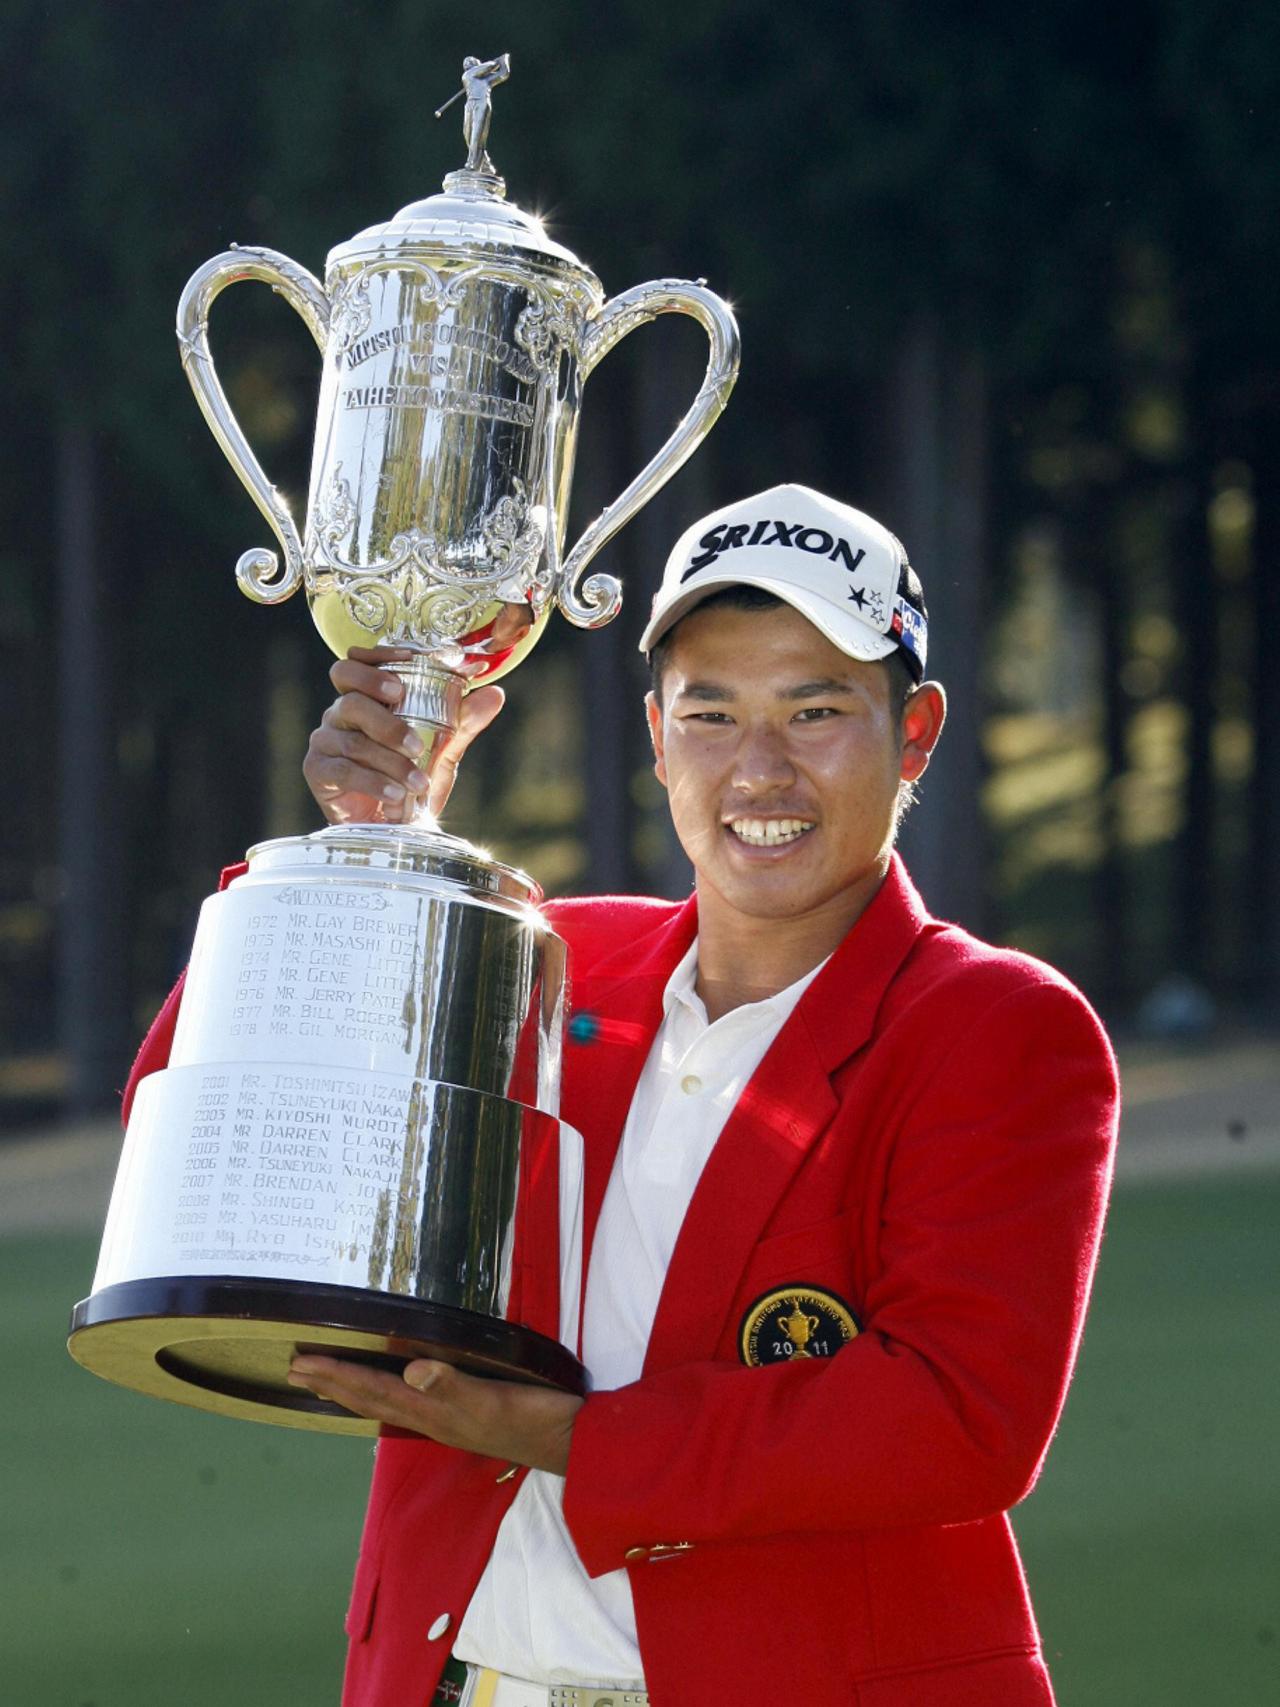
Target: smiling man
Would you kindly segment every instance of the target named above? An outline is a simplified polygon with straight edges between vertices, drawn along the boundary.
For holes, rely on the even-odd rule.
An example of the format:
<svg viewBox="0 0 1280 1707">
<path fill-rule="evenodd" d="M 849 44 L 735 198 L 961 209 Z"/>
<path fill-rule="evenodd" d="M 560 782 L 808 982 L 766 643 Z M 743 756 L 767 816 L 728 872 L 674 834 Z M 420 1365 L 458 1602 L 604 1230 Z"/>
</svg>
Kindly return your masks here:
<svg viewBox="0 0 1280 1707">
<path fill-rule="evenodd" d="M 595 1383 L 587 1400 L 475 1380 L 436 1363 L 412 1363 L 401 1378 L 318 1357 L 296 1361 L 295 1380 L 391 1427 L 381 1442 L 348 1623 L 347 1707 L 406 1707 L 461 1700 L 479 1707 L 572 1707 L 623 1702 L 698 1707 L 1044 1707 L 1053 1699 L 1006 1511 L 1033 1485 L 1065 1395 L 1088 1295 L 1112 1162 L 1116 1091 L 1110 1048 L 1086 1002 L 1052 969 L 930 918 L 892 847 L 899 818 L 943 728 L 943 691 L 924 679 L 927 621 L 921 589 L 896 539 L 868 516 L 804 488 L 784 485 L 703 519 L 675 545 L 642 642 L 655 672 L 647 708 L 657 770 L 697 881 L 685 904 L 617 897 L 557 902 L 547 910 L 573 951 L 574 1008 L 564 1072 L 564 1115 L 586 1138 L 582 1354 Z M 381 652 L 334 665 L 339 696 L 313 738 L 305 774 L 330 818 L 397 816 L 410 789 L 446 796 L 459 756 L 501 706 L 500 690 L 481 688 L 428 783 Z"/>
</svg>

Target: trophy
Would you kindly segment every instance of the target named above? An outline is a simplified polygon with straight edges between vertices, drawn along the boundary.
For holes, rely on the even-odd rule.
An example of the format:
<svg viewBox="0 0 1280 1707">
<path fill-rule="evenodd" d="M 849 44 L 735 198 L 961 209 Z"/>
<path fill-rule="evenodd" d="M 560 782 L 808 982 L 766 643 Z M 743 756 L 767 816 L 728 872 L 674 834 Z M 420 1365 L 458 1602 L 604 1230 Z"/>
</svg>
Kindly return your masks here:
<svg viewBox="0 0 1280 1707">
<path fill-rule="evenodd" d="M 475 1373 L 584 1391 L 585 1371 L 559 1339 L 558 1246 L 570 1246 L 580 1193 L 580 1139 L 557 1118 L 566 948 L 536 909 L 542 895 L 532 879 L 447 834 L 422 811 L 406 824 L 349 824 L 255 845 L 245 873 L 203 904 L 168 1066 L 141 1081 L 131 1114 L 91 1295 L 72 1312 L 69 1350 L 89 1370 L 136 1390 L 225 1414 L 333 1432 L 375 1434 L 378 1427 L 286 1382 L 292 1355 L 315 1350 L 399 1370 L 413 1356 L 442 1357 Z M 425 739 L 424 770 L 457 724 L 463 695 L 522 662 L 556 606 L 586 629 L 609 622 L 622 602 L 616 578 L 585 572 L 592 558 L 690 456 L 720 414 L 736 378 L 739 340 L 730 308 L 701 283 L 662 279 L 607 299 L 595 274 L 510 201 L 486 151 L 492 89 L 510 73 L 506 56 L 464 64 L 466 163 L 436 193 L 331 250 L 324 281 L 268 248 L 233 248 L 199 267 L 180 298 L 177 327 L 183 365 L 210 428 L 273 531 L 281 551 L 246 551 L 235 574 L 250 599 L 278 604 L 304 585 L 314 621 L 335 654 L 380 643 L 408 650 L 399 711 Z M 583 383 L 606 354 L 636 327 L 672 311 L 694 317 L 711 346 L 702 387 L 665 446 L 567 551 L 564 538 Z M 268 282 L 304 319 L 324 357 L 304 533 L 258 463 L 226 400 L 209 351 L 206 320 L 216 295 L 242 278 Z"/>
</svg>

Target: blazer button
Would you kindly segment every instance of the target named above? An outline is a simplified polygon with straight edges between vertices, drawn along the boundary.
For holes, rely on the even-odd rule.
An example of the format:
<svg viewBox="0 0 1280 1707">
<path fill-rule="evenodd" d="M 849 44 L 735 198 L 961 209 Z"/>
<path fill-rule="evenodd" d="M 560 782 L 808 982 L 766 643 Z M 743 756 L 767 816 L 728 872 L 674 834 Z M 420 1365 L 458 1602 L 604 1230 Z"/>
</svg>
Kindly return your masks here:
<svg viewBox="0 0 1280 1707">
<path fill-rule="evenodd" d="M 429 1641 L 435 1641 L 442 1637 L 451 1627 L 451 1615 L 445 1612 L 437 1617 L 429 1628 L 427 1633 Z"/>
<path fill-rule="evenodd" d="M 625 1561 L 634 1561 L 647 1558 L 650 1550 L 644 1546 L 636 1546 L 627 1550 L 624 1554 Z"/>
</svg>

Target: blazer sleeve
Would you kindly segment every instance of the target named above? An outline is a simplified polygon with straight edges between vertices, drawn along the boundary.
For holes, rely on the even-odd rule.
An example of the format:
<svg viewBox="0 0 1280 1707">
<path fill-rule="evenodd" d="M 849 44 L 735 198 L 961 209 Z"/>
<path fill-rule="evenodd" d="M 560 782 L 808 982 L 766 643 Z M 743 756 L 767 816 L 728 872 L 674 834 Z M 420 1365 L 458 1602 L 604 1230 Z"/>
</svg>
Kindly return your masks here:
<svg viewBox="0 0 1280 1707">
<path fill-rule="evenodd" d="M 616 1569 L 635 1546 L 742 1540 L 780 1533 L 963 1523 L 1006 1510 L 1032 1487 L 1060 1411 L 1081 1334 L 1110 1182 L 1117 1112 L 1115 1066 L 1107 1041 L 1088 1005 L 1069 986 L 1045 982 L 1016 989 L 956 1027 L 901 1123 L 891 1154 L 862 1333 L 831 1358 L 750 1368 L 727 1362 L 674 1367 L 588 1399 L 575 1420 L 564 1502 L 565 1519 L 589 1575 Z"/>
<path fill-rule="evenodd" d="M 142 1078 L 167 1066 L 171 1050 L 187 973 L 183 970 L 156 1016 L 141 1043 L 122 1094 L 121 1123 L 127 1126 L 136 1090 Z M 218 888 L 220 892 L 247 870 L 247 863 L 241 862 L 222 869 Z"/>
</svg>

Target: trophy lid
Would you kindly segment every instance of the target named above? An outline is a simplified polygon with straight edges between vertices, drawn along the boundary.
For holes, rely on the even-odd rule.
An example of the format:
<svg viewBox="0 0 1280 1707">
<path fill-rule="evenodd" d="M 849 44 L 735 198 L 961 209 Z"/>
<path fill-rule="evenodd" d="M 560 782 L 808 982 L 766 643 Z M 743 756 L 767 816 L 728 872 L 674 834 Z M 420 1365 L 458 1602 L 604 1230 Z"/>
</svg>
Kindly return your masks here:
<svg viewBox="0 0 1280 1707">
<path fill-rule="evenodd" d="M 456 252 L 460 259 L 531 258 L 554 271 L 573 271 L 600 288 L 593 272 L 578 257 L 549 236 L 538 218 L 506 200 L 504 181 L 491 174 L 468 171 L 464 168 L 446 175 L 441 192 L 406 205 L 388 221 L 368 227 L 329 252 L 327 267 L 397 251 L 422 249 Z"/>
<path fill-rule="evenodd" d="M 577 274 L 601 299 L 604 293 L 596 276 L 577 256 L 548 236 L 540 219 L 506 200 L 504 179 L 495 171 L 486 149 L 493 89 L 510 74 L 510 55 L 484 61 L 470 56 L 464 63 L 461 89 L 434 114 L 438 119 L 454 101 L 465 98 L 464 137 L 468 146 L 467 164 L 445 176 L 441 192 L 406 205 L 388 221 L 363 230 L 329 252 L 328 267 L 392 255 L 399 252 L 431 251 L 438 263 L 441 251 L 465 261 L 504 261 L 518 265 L 532 261 L 551 271 Z"/>
</svg>

